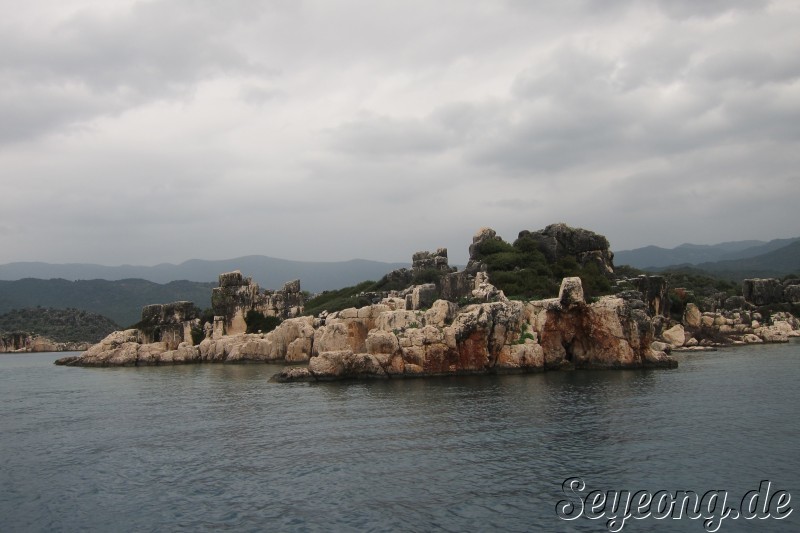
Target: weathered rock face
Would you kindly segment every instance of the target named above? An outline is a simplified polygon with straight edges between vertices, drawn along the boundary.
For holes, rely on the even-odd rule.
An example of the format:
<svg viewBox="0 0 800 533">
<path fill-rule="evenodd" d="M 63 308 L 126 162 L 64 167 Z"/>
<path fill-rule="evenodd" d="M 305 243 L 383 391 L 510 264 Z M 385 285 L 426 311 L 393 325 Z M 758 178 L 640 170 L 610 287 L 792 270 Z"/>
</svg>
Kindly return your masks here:
<svg viewBox="0 0 800 533">
<path fill-rule="evenodd" d="M 444 276 L 440 279 L 441 287 L 440 292 L 441 298 L 447 300 L 455 302 L 462 298 L 469 296 L 474 289 L 475 283 L 475 274 L 465 270 L 460 272 L 451 273 Z"/>
<path fill-rule="evenodd" d="M 469 247 L 469 260 L 471 263 L 480 261 L 479 256 L 479 252 L 480 246 L 488 241 L 500 241 L 502 240 L 492 228 L 484 227 L 478 230 L 473 237 L 472 243 Z"/>
<path fill-rule="evenodd" d="M 479 272 L 475 275 L 474 288 L 471 292 L 474 299 L 481 301 L 506 301 L 507 299 L 503 292 L 490 283 L 488 275 L 486 272 Z"/>
<path fill-rule="evenodd" d="M 781 312 L 766 316 L 754 310 L 749 304 L 744 308 L 731 309 L 723 308 L 713 312 L 709 311 L 702 314 L 696 305 L 689 303 L 686 307 L 681 325 L 675 324 L 667 319 L 667 327 L 656 335 L 676 349 L 699 347 L 693 349 L 710 349 L 714 347 L 769 342 L 787 342 L 790 337 L 800 336 L 800 321 L 789 313 Z"/>
<path fill-rule="evenodd" d="M 676 348 L 684 346 L 686 340 L 685 337 L 685 331 L 682 325 L 678 324 L 665 331 L 664 331 L 662 335 L 665 341 L 666 341 L 674 348 Z"/>
<path fill-rule="evenodd" d="M 226 336 L 219 339 L 207 338 L 195 347 L 185 342 L 172 349 L 164 342 L 143 343 L 142 332 L 136 329 L 114 332 L 82 354 L 77 358 L 65 358 L 55 363 L 73 366 L 136 366 L 177 364 L 211 362 L 306 362 L 310 359 L 314 334 L 313 317 L 299 317 L 285 320 L 274 330 L 265 334 L 241 334 Z"/>
<path fill-rule="evenodd" d="M 434 252 L 424 251 L 416 252 L 412 257 L 412 270 L 414 274 L 420 273 L 429 270 L 433 270 L 441 272 L 453 272 L 456 268 L 451 268 L 448 263 L 447 248 L 439 248 Z"/>
<path fill-rule="evenodd" d="M 169 349 L 174 349 L 183 342 L 192 342 L 191 331 L 192 327 L 199 327 L 200 310 L 191 302 L 185 301 L 179 301 L 174 303 L 146 305 L 142 310 L 142 319 L 138 325 L 143 343 L 165 342 Z"/>
<path fill-rule="evenodd" d="M 573 257 L 583 266 L 591 262 L 597 264 L 601 272 L 608 274 L 613 274 L 613 252 L 611 252 L 608 240 L 603 236 L 581 228 L 573 228 L 562 223 L 549 225 L 544 230 L 534 231 L 525 230 L 519 233 L 519 239 L 528 238 L 538 242 L 540 250 L 551 263 L 568 256 Z"/>
<path fill-rule="evenodd" d="M 220 317 L 218 327 L 222 329 L 222 333 L 229 335 L 244 333 L 247 327 L 245 319 L 249 311 L 257 311 L 267 316 L 275 316 L 284 319 L 294 317 L 302 314 L 304 303 L 299 280 L 294 280 L 285 284 L 281 290 L 275 291 L 261 291 L 259 285 L 253 282 L 251 278 L 245 277 L 238 271 L 219 275 L 219 287 L 212 289 L 212 306 L 215 316 Z"/>
<path fill-rule="evenodd" d="M 669 307 L 668 288 L 666 280 L 663 276 L 654 276 L 642 275 L 629 280 L 643 296 L 649 312 L 654 316 L 658 315 L 669 316 Z"/>
<path fill-rule="evenodd" d="M 747 279 L 743 281 L 742 290 L 742 295 L 747 302 L 760 306 L 780 303 L 784 301 L 784 288 L 780 281 L 776 279 L 766 278 L 768 279 Z"/>
<path fill-rule="evenodd" d="M 588 306 L 583 299 L 579 278 L 564 281 L 560 299 L 533 302 L 501 301 L 470 305 L 460 310 L 451 302 L 439 300 L 426 312 L 396 309 L 380 304 L 328 314 L 324 320 L 306 317 L 285 320 L 276 330 L 266 334 L 228 335 L 218 339 L 207 338 L 196 347 L 184 342 L 172 350 L 163 342 L 145 343 L 139 330 L 115 332 L 76 359 L 62 360 L 61 364 L 88 366 L 175 364 L 198 362 L 284 361 L 293 362 L 310 361 L 306 370 L 292 369 L 281 374 L 281 380 L 306 380 L 509 372 L 526 372 L 565 367 L 573 368 L 663 366 L 675 366 L 674 362 L 663 353 L 652 350 L 653 329 L 640 301 L 637 306 L 622 298 L 606 297 Z"/>
<path fill-rule="evenodd" d="M 20 353 L 45 352 L 84 351 L 91 345 L 87 343 L 65 342 L 57 342 L 48 338 L 26 332 L 11 332 L 9 333 L 0 333 L 0 353 L 10 353 L 15 352 Z"/>
<path fill-rule="evenodd" d="M 304 381 L 358 378 L 376 378 L 507 372 L 527 372 L 561 368 L 596 368 L 673 367 L 677 364 L 664 353 L 652 350 L 653 330 L 649 317 L 642 309 L 621 298 L 606 297 L 591 305 L 584 303 L 579 278 L 564 281 L 560 299 L 525 303 L 513 301 L 474 304 L 455 313 L 451 303 L 439 300 L 424 316 L 408 311 L 381 311 L 375 321 L 376 329 L 368 331 L 364 344 L 364 353 L 352 348 L 360 343 L 360 337 L 341 322 L 325 325 L 323 335 L 332 335 L 325 346 L 315 346 L 320 355 L 311 359 L 307 370 L 287 369 L 275 378 L 279 381 Z"/>
<path fill-rule="evenodd" d="M 688 303 L 685 308 L 683 317 L 683 321 L 684 325 L 693 328 L 699 328 L 701 325 L 701 313 L 699 309 L 696 304 L 692 303 Z"/>
<path fill-rule="evenodd" d="M 419 285 L 413 287 L 410 294 L 406 295 L 406 309 L 417 310 L 430 307 L 435 300 L 438 291 L 435 284 L 431 283 Z"/>
<path fill-rule="evenodd" d="M 784 298 L 788 303 L 795 304 L 800 304 L 800 284 L 792 284 L 784 286 Z M 792 280 L 795 281 L 800 281 L 798 280 Z"/>
</svg>

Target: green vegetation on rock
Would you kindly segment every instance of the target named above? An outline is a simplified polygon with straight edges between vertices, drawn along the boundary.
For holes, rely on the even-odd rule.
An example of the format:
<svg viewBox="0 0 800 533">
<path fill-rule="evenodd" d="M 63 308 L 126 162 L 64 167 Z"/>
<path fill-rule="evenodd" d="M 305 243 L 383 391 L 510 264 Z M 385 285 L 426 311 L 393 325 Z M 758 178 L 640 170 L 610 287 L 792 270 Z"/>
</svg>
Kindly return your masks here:
<svg viewBox="0 0 800 533">
<path fill-rule="evenodd" d="M 98 314 L 72 308 L 60 309 L 38 307 L 14 310 L 0 316 L 0 332 L 24 332 L 31 333 L 45 337 L 57 342 L 98 342 L 110 333 L 121 328 L 109 318 Z"/>
<path fill-rule="evenodd" d="M 361 307 L 373 303 L 359 294 L 376 290 L 389 290 L 382 288 L 377 288 L 377 283 L 373 281 L 364 281 L 357 285 L 336 290 L 330 291 L 325 291 L 313 298 L 305 302 L 304 310 L 306 315 L 316 315 L 325 310 L 332 312 L 352 307 Z"/>
<path fill-rule="evenodd" d="M 576 276 L 581 278 L 585 295 L 589 298 L 597 295 L 608 294 L 611 290 L 611 283 L 594 262 L 587 262 L 583 267 L 571 256 L 563 257 L 553 263 L 548 262 L 544 254 L 540 251 L 538 241 L 524 236 L 517 239 L 513 244 L 497 239 L 486 240 L 478 245 L 476 251 L 477 259 L 486 264 L 490 280 L 497 288 L 503 290 L 507 297 L 521 299 L 539 299 L 557 296 L 562 278 Z"/>
<path fill-rule="evenodd" d="M 246 333 L 266 333 L 275 329 L 282 321 L 279 317 L 273 316 L 266 316 L 260 312 L 255 310 L 251 310 L 247 312 L 245 319 L 247 326 Z"/>
<path fill-rule="evenodd" d="M 186 300 L 204 308 L 210 301 L 212 289 L 217 284 L 185 281 L 174 281 L 163 285 L 140 279 L 128 279 L 116 281 L 94 280 L 69 281 L 62 279 L 54 279 L 46 280 L 29 278 L 15 281 L 0 281 L 0 313 L 16 309 L 36 307 L 73 308 L 84 310 L 103 315 L 122 325 L 134 324 L 140 320 L 142 308 L 149 304 Z"/>
</svg>

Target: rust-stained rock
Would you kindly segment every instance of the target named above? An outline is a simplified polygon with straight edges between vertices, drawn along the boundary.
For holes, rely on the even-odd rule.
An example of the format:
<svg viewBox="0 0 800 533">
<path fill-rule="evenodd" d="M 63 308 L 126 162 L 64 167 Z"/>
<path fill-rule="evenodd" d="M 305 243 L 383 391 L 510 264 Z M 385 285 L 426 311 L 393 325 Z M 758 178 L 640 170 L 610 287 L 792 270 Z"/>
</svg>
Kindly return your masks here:
<svg viewBox="0 0 800 533">
<path fill-rule="evenodd" d="M 281 381 L 464 374 L 469 373 L 526 372 L 562 368 L 607 368 L 676 365 L 663 351 L 653 349 L 653 325 L 641 301 L 607 296 L 590 305 L 584 301 L 579 277 L 563 281 L 560 298 L 533 302 L 499 301 L 470 305 L 459 310 L 451 302 L 437 301 L 426 313 L 393 309 L 380 304 L 332 313 L 323 320 L 306 317 L 285 320 L 277 329 L 265 334 L 239 334 L 206 339 L 196 346 L 185 343 L 170 351 L 164 343 L 143 343 L 136 330 L 114 333 L 68 364 L 93 366 L 260 361 L 308 362 L 308 373 L 297 370 L 280 374 Z"/>
</svg>

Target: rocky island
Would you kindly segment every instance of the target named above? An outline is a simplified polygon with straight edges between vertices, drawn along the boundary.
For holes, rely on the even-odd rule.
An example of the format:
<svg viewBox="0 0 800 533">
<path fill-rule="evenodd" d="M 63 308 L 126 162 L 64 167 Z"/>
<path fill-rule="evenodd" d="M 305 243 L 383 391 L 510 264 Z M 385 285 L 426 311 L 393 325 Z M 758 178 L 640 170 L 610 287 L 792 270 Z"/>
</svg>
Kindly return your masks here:
<svg viewBox="0 0 800 533">
<path fill-rule="evenodd" d="M 83 351 L 120 327 L 108 318 L 98 314 L 72 308 L 62 309 L 43 307 L 15 309 L 0 315 L 0 353 L 60 352 L 65 351 Z"/>
<path fill-rule="evenodd" d="M 79 356 L 60 359 L 55 364 L 75 366 L 126 366 L 215 362 L 272 362 L 292 364 L 273 378 L 280 382 L 350 379 L 375 379 L 472 374 L 537 372 L 562 369 L 672 368 L 678 364 L 669 354 L 672 350 L 719 344 L 719 335 L 735 343 L 782 341 L 797 333 L 797 320 L 789 313 L 766 317 L 746 309 L 701 311 L 694 303 L 687 306 L 681 321 L 670 318 L 666 284 L 663 277 L 642 275 L 628 280 L 614 276 L 613 254 L 604 236 L 558 223 L 537 232 L 523 231 L 513 245 L 522 251 L 516 256 L 492 229 L 482 228 L 473 238 L 468 266 L 461 272 L 449 266 L 446 249 L 415 253 L 411 269 L 390 272 L 377 286 L 394 288 L 361 294 L 370 304 L 306 316 L 299 280 L 287 284 L 279 291 L 264 291 L 238 271 L 222 274 L 212 297 L 213 320 L 201 324 L 200 311 L 189 302 L 146 306 L 141 321 L 134 329 L 114 332 Z M 525 300 L 510 299 L 493 282 L 491 265 L 501 264 L 495 254 L 503 254 L 574 266 L 578 273 L 593 272 L 595 277 L 567 276 L 561 281 L 557 297 Z M 772 287 L 772 282 L 751 279 L 749 297 L 766 292 L 773 298 L 794 298 L 795 291 Z M 273 331 L 247 333 L 247 317 L 253 312 L 282 320 Z M 584 283 L 608 287 L 613 294 L 586 297 Z M 522 275 L 524 263 L 510 271 Z M 759 288 L 767 282 L 771 289 Z"/>
</svg>

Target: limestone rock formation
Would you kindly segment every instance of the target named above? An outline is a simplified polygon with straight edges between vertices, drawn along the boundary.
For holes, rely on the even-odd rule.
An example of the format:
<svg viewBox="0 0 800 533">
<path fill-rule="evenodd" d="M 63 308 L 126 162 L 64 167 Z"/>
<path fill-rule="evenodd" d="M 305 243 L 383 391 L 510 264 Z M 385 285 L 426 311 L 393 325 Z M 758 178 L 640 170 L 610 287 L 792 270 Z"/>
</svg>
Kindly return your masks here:
<svg viewBox="0 0 800 533">
<path fill-rule="evenodd" d="M 579 277 L 564 281 L 560 299 L 532 302 L 502 301 L 470 305 L 455 313 L 451 303 L 440 300 L 424 315 L 388 309 L 340 313 L 335 322 L 321 327 L 315 336 L 315 351 L 307 370 L 288 368 L 274 378 L 279 381 L 304 381 L 359 378 L 381 378 L 480 373 L 527 372 L 561 368 L 593 368 L 672 367 L 677 364 L 663 352 L 652 350 L 653 330 L 649 317 L 642 309 L 621 298 L 605 297 L 590 305 L 583 300 Z"/>
<path fill-rule="evenodd" d="M 0 353 L 17 353 L 50 352 L 79 351 L 85 350 L 91 345 L 87 343 L 69 342 L 58 342 L 46 337 L 27 332 L 10 332 L 8 333 L 0 333 Z"/>
<path fill-rule="evenodd" d="M 225 336 L 219 339 L 207 338 L 195 347 L 186 341 L 171 349 L 165 342 L 144 342 L 141 330 L 133 329 L 113 333 L 76 358 L 61 359 L 55 363 L 73 366 L 134 366 L 215 362 L 270 362 L 274 361 L 296 363 L 309 361 L 314 336 L 313 317 L 299 317 L 285 320 L 274 330 L 265 334 L 241 334 Z"/>
<path fill-rule="evenodd" d="M 684 325 L 693 328 L 699 328 L 701 325 L 701 314 L 700 310 L 696 304 L 692 303 L 688 303 L 685 307 L 683 317 L 683 321 Z"/>
<path fill-rule="evenodd" d="M 479 252 L 481 245 L 490 241 L 500 241 L 502 240 L 493 229 L 486 227 L 482 227 L 473 235 L 472 243 L 469 247 L 469 261 L 472 263 L 479 262 Z"/>
<path fill-rule="evenodd" d="M 648 307 L 649 312 L 654 316 L 659 315 L 665 316 L 669 315 L 669 307 L 668 288 L 666 280 L 663 276 L 653 275 L 642 275 L 628 280 L 641 292 Z"/>
<path fill-rule="evenodd" d="M 219 287 L 212 289 L 212 305 L 217 323 L 216 328 L 220 333 L 228 335 L 244 333 L 247 327 L 245 319 L 249 311 L 257 311 L 267 316 L 275 316 L 283 319 L 298 316 L 302 313 L 304 303 L 299 280 L 287 282 L 281 290 L 275 291 L 266 290 L 262 292 L 258 284 L 254 283 L 250 277 L 244 277 L 239 270 L 219 275 Z"/>
<path fill-rule="evenodd" d="M 142 318 L 137 326 L 141 333 L 142 343 L 164 342 L 169 349 L 175 349 L 183 342 L 192 342 L 191 331 L 193 327 L 200 327 L 199 321 L 200 311 L 191 301 L 179 301 L 166 304 L 154 304 L 145 306 L 142 310 Z"/>
<path fill-rule="evenodd" d="M 474 288 L 471 292 L 473 298 L 479 301 L 506 301 L 507 299 L 503 292 L 490 283 L 488 273 L 480 271 L 475 275 Z"/>
<path fill-rule="evenodd" d="M 800 284 L 791 284 L 784 287 L 784 298 L 787 302 L 795 305 L 800 304 Z"/>
<path fill-rule="evenodd" d="M 497 301 L 470 305 L 461 309 L 451 302 L 438 300 L 425 312 L 399 309 L 383 304 L 348 309 L 319 318 L 301 317 L 286 320 L 273 331 L 265 334 L 239 334 L 205 339 L 196 347 L 185 341 L 173 349 L 165 341 L 151 342 L 137 329 L 113 333 L 79 357 L 61 360 L 60 364 L 87 366 L 127 366 L 208 362 L 277 361 L 310 363 L 305 370 L 288 369 L 279 376 L 278 380 L 311 380 L 371 377 L 375 378 L 473 373 L 526 372 L 560 368 L 674 366 L 675 362 L 662 352 L 652 350 L 653 328 L 642 303 L 615 297 L 604 297 L 592 305 L 584 302 L 579 278 L 564 280 L 560 298 L 533 302 Z"/>
<path fill-rule="evenodd" d="M 519 233 L 519 237 L 533 240 L 537 242 L 540 250 L 551 263 L 556 262 L 560 259 L 569 256 L 574 257 L 579 264 L 584 265 L 590 262 L 597 264 L 601 271 L 609 275 L 614 273 L 613 257 L 608 240 L 603 236 L 585 229 L 570 227 L 563 223 L 549 225 L 544 230 L 532 231 L 525 230 Z"/>
<path fill-rule="evenodd" d="M 677 324 L 669 329 L 663 332 L 662 337 L 674 348 L 678 348 L 684 346 L 686 340 L 684 328 L 681 324 Z"/>
<path fill-rule="evenodd" d="M 784 288 L 779 280 L 770 278 L 764 279 L 757 279 L 744 279 L 742 287 L 742 295 L 746 301 L 758 306 L 780 303 L 784 301 Z"/>
<path fill-rule="evenodd" d="M 412 273 L 417 274 L 425 271 L 432 270 L 448 273 L 455 271 L 455 267 L 450 267 L 448 263 L 447 248 L 438 248 L 435 252 L 423 251 L 416 252 L 412 257 Z"/>
</svg>

